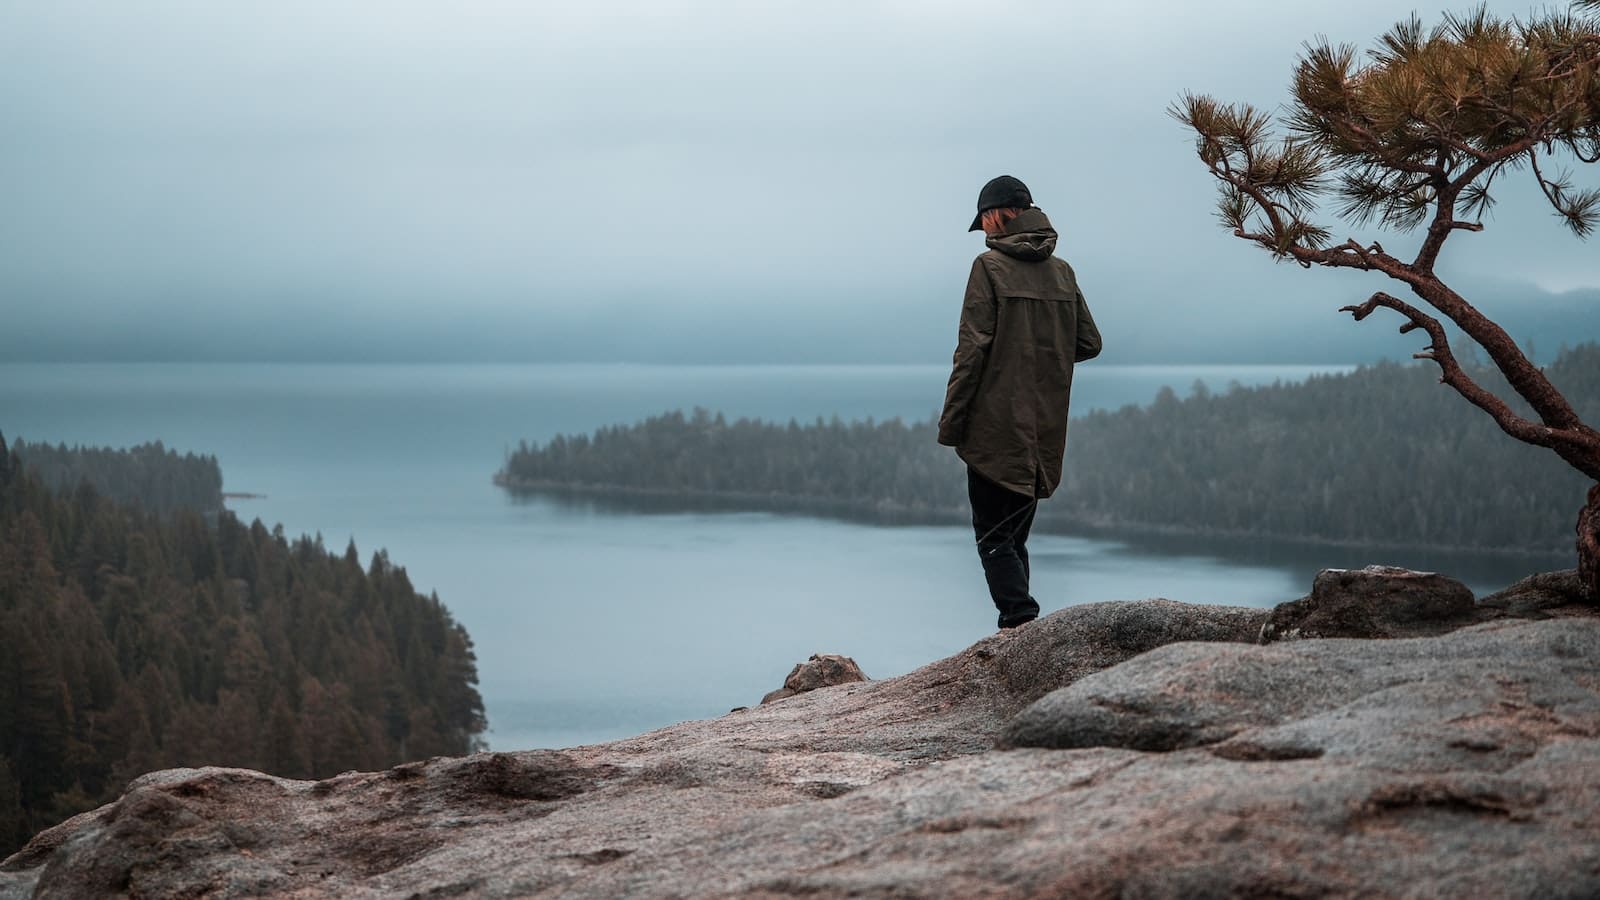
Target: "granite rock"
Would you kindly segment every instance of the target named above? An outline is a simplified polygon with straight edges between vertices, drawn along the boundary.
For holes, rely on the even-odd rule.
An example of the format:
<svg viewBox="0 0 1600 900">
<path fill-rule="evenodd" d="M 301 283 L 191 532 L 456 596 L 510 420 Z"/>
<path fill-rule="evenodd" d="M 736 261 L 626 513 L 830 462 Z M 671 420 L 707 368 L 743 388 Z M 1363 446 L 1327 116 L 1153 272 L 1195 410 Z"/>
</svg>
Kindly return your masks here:
<svg viewBox="0 0 1600 900">
<path fill-rule="evenodd" d="M 1312 639 L 1252 646 L 1268 611 L 1144 601 L 1070 607 L 901 677 L 823 687 L 763 706 L 602 745 L 432 760 L 305 783 L 231 768 L 170 770 L 138 778 L 119 801 L 56 826 L 0 866 L 0 896 L 593 897 L 871 897 L 1594 896 L 1600 893 L 1600 621 L 1580 618 L 1494 621 L 1442 636 L 1382 641 Z M 1022 747 L 1030 734 L 1067 736 L 1038 742 L 1075 748 Z"/>
<path fill-rule="evenodd" d="M 796 665 L 786 678 L 782 687 L 765 695 L 760 703 L 765 704 L 820 688 L 869 680 L 854 660 L 845 656 L 830 654 L 813 654 L 807 661 Z"/>
<path fill-rule="evenodd" d="M 1539 573 L 1520 580 L 1504 589 L 1481 599 L 1478 604 L 1481 615 L 1500 615 L 1534 619 L 1567 616 L 1590 616 L 1595 613 L 1576 569 Z"/>
<path fill-rule="evenodd" d="M 1461 581 L 1440 574 L 1376 565 L 1357 570 L 1325 569 L 1316 576 L 1309 596 L 1276 606 L 1260 631 L 1259 643 L 1325 637 L 1388 638 L 1442 634 L 1477 619 L 1474 595 Z"/>
</svg>

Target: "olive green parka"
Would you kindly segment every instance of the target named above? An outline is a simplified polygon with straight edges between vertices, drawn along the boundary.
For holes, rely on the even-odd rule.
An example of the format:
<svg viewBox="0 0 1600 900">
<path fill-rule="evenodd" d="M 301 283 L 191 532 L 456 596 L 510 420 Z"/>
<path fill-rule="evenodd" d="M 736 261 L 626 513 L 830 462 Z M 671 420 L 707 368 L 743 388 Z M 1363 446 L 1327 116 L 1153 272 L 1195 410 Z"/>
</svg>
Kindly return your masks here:
<svg viewBox="0 0 1600 900">
<path fill-rule="evenodd" d="M 1042 210 L 1028 209 L 1009 222 L 1003 233 L 986 238 L 990 249 L 974 260 L 961 313 L 957 348 L 938 429 L 938 442 L 956 448 L 958 456 L 981 475 L 1010 490 L 1039 498 L 1048 497 L 1060 485 L 1074 365 L 1099 355 L 1102 341 L 1070 265 L 1053 255 L 1058 237 Z"/>
</svg>

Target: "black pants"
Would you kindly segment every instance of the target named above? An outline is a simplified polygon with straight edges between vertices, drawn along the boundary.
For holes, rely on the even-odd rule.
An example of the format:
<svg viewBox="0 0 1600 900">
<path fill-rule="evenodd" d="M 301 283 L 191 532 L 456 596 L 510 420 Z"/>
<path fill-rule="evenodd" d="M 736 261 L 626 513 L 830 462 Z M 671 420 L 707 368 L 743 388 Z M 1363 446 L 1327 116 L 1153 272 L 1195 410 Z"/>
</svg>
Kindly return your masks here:
<svg viewBox="0 0 1600 900">
<path fill-rule="evenodd" d="M 987 479 L 968 467 L 968 488 L 979 555 L 993 601 L 999 612 L 998 625 L 1002 628 L 1013 627 L 1035 619 L 1041 609 L 1029 592 L 1029 565 L 1026 543 L 1034 518 L 1036 502 L 1033 497 L 1011 491 Z"/>
</svg>

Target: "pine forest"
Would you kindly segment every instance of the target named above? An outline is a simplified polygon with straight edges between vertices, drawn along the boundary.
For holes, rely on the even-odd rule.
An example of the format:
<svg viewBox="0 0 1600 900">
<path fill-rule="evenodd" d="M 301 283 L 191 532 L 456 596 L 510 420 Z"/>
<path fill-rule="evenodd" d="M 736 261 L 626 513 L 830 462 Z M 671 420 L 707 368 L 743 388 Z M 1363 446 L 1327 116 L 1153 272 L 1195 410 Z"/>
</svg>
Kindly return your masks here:
<svg viewBox="0 0 1600 900">
<path fill-rule="evenodd" d="M 215 460 L 185 461 L 152 445 L 131 452 L 42 450 L 25 444 L 15 456 L 0 442 L 0 763 L 0 857 L 38 831 L 117 796 L 129 779 L 156 769 L 194 765 L 241 766 L 297 778 L 320 778 L 351 769 L 370 770 L 433 755 L 457 755 L 473 751 L 485 726 L 471 641 L 436 596 L 423 596 L 381 550 L 364 565 L 354 546 L 332 553 L 315 538 L 288 539 L 281 529 L 243 523 L 229 512 L 184 507 L 181 498 L 213 498 L 218 487 Z M 107 472 L 153 472 L 140 490 L 154 489 L 165 514 L 115 502 L 94 486 Z M 36 475 L 35 457 L 52 484 Z"/>
<path fill-rule="evenodd" d="M 1150 403 L 1075 417 L 1069 431 L 1063 487 L 1039 509 L 1036 527 L 1044 530 L 1154 532 L 1360 545 L 1388 545 L 1527 554 L 1570 552 L 1576 510 L 1588 485 L 1583 476 L 1546 452 L 1508 439 L 1489 418 L 1438 383 L 1437 372 L 1416 364 L 1382 363 L 1298 382 L 1212 392 L 1198 382 L 1182 397 L 1167 387 Z M 962 465 L 951 449 L 937 445 L 932 423 L 728 420 L 698 409 L 519 447 L 509 455 L 497 481 L 512 490 L 565 492 L 599 496 L 713 501 L 734 508 L 821 513 L 880 521 L 960 521 L 967 513 Z M 1561 352 L 1547 372 L 1586 417 L 1600 417 L 1600 346 L 1588 344 Z M 1472 372 L 1484 385 L 1497 386 L 1495 371 L 1479 364 Z"/>
</svg>

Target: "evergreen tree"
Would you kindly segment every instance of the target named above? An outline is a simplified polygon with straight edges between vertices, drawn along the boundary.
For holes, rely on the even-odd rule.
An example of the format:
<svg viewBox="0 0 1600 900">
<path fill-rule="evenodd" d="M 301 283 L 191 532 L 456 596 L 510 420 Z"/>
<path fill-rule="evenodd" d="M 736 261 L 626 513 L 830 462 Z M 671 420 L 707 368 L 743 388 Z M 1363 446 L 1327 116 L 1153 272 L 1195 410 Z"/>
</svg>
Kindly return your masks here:
<svg viewBox="0 0 1600 900">
<path fill-rule="evenodd" d="M 224 510 L 209 520 L 182 502 L 186 492 L 169 480 L 160 490 L 170 509 L 161 515 L 113 502 L 95 489 L 92 478 L 62 479 L 56 491 L 32 475 L 33 459 L 10 454 L 10 478 L 0 486 L 0 647 L 0 812 L 0 856 L 43 827 L 115 797 L 130 778 L 154 769 L 180 765 L 243 765 L 295 777 L 324 777 L 349 768 L 378 768 L 411 758 L 410 721 L 438 722 L 422 742 L 430 754 L 461 754 L 475 749 L 485 725 L 469 638 L 436 597 L 420 595 L 383 553 L 372 574 L 310 539 L 289 540 L 258 522 L 246 526 Z M 395 620 L 433 638 L 411 648 L 402 666 Z M 129 471 L 129 460 L 103 460 L 105 472 Z M 78 465 L 99 458 L 63 450 Z M 158 443 L 147 458 L 171 459 Z"/>
<path fill-rule="evenodd" d="M 1063 531 L 1115 529 L 1554 555 L 1571 540 L 1565 510 L 1586 491 L 1585 477 L 1535 448 L 1506 440 L 1493 423 L 1468 406 L 1437 403 L 1437 377 L 1422 366 L 1384 363 L 1345 374 L 1315 376 L 1302 383 L 1229 388 L 1226 392 L 1161 390 L 1152 406 L 1093 412 L 1072 420 L 1062 489 L 1038 510 L 1036 529 Z M 521 443 L 496 478 L 511 490 L 578 494 L 600 503 L 748 508 L 856 517 L 882 522 L 967 521 L 961 462 L 934 441 L 932 423 L 816 421 L 808 425 L 742 419 L 715 426 L 713 418 L 674 412 L 584 435 L 557 437 L 544 446 Z M 1568 347 L 1546 370 L 1550 381 L 1574 399 L 1581 415 L 1600 419 L 1600 346 Z M 1496 369 L 1478 365 L 1471 376 L 1498 389 Z M 405 629 L 397 629 L 396 647 L 408 647 Z"/>
<path fill-rule="evenodd" d="M 1525 172 L 1562 223 L 1581 239 L 1600 225 L 1600 189 L 1580 189 L 1557 165 L 1600 162 L 1600 20 L 1550 12 L 1523 21 L 1500 19 L 1481 7 L 1467 16 L 1450 16 L 1430 30 L 1415 16 L 1389 30 L 1364 60 L 1352 46 L 1312 43 L 1295 68 L 1291 107 L 1282 120 L 1290 135 L 1274 139 L 1274 118 L 1246 104 L 1222 104 L 1207 96 L 1188 95 L 1172 112 L 1195 132 L 1198 155 L 1220 187 L 1219 219 L 1235 236 L 1303 267 L 1339 268 L 1381 274 L 1413 296 L 1412 302 L 1379 290 L 1362 303 L 1343 308 L 1359 321 L 1384 308 L 1402 316 L 1401 333 L 1420 331 L 1429 343 L 1416 357 L 1436 364 L 1440 380 L 1516 440 L 1547 450 L 1587 478 L 1591 486 L 1578 516 L 1577 565 L 1592 598 L 1600 603 L 1600 435 L 1510 335 L 1435 273 L 1446 242 L 1459 232 L 1481 232 L 1496 189 Z M 1359 226 L 1375 221 L 1396 232 L 1423 231 L 1414 255 L 1395 255 L 1376 241 L 1337 241 L 1320 205 L 1331 200 L 1334 213 Z M 1464 366 L 1451 344 L 1447 323 L 1485 351 L 1506 390 L 1492 390 Z"/>
</svg>

